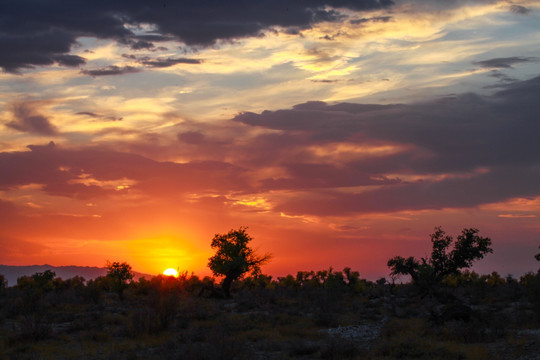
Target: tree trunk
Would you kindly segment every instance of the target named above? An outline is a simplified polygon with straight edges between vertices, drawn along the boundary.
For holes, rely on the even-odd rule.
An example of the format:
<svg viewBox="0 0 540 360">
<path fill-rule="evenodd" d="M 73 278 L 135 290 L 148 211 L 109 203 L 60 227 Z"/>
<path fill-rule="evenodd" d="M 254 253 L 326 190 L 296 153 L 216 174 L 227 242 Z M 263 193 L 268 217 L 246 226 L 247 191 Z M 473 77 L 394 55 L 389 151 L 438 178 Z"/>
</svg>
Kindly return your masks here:
<svg viewBox="0 0 540 360">
<path fill-rule="evenodd" d="M 230 298 L 230 289 L 232 282 L 234 279 L 234 277 L 232 276 L 226 276 L 222 284 L 222 289 L 226 298 Z"/>
</svg>

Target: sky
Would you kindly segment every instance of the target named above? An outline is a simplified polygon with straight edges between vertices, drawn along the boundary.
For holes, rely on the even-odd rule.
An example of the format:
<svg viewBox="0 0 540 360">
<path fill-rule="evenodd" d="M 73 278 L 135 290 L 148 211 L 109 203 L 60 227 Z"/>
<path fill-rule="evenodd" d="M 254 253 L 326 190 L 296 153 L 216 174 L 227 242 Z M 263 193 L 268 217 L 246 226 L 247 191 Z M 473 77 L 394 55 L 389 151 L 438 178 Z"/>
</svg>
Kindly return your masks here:
<svg viewBox="0 0 540 360">
<path fill-rule="evenodd" d="M 107 261 L 127 261 L 138 271 L 155 275 L 170 267 L 206 276 L 212 236 L 245 226 L 257 251 L 274 255 L 262 271 L 277 277 L 305 270 L 352 267 L 368 280 L 390 275 L 386 261 L 395 255 L 423 257 L 430 255 L 430 235 L 438 225 L 454 237 L 471 226 L 492 239 L 494 252 L 474 265 L 477 272 L 519 275 L 539 268 L 535 258 L 540 241 L 540 1 L 394 0 L 282 0 L 120 1 L 0 0 L 0 263 L 8 265 L 34 264 L 104 266 Z"/>
</svg>

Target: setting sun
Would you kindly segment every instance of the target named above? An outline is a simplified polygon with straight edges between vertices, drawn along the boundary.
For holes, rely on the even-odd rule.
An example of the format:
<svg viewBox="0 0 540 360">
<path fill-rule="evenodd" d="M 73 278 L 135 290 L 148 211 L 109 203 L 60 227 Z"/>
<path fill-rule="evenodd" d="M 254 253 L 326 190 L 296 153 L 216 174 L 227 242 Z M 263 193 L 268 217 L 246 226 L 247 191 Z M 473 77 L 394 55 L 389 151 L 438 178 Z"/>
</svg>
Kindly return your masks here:
<svg viewBox="0 0 540 360">
<path fill-rule="evenodd" d="M 426 238 L 436 225 L 454 234 L 472 226 L 493 238 L 494 254 L 474 269 L 519 277 L 539 268 L 535 258 L 540 238 L 540 153 L 538 112 L 540 93 L 540 0 L 444 1 L 387 0 L 329 1 L 169 1 L 164 6 L 147 6 L 141 1 L 71 1 L 68 9 L 61 1 L 44 0 L 0 1 L 0 143 L 0 276 L 9 274 L 1 267 L 34 265 L 103 267 L 107 259 L 130 263 L 137 277 L 156 275 L 172 284 L 192 273 L 202 278 L 214 275 L 208 264 L 215 252 L 211 245 L 213 235 L 248 226 L 255 247 L 276 255 L 263 271 L 275 278 L 310 270 L 354 268 L 371 281 L 389 276 L 388 260 L 401 254 L 421 259 L 429 246 Z M 20 273 L 7 277 L 8 286 L 16 285 Z"/>
<path fill-rule="evenodd" d="M 178 275 L 178 271 L 172 268 L 170 268 L 166 269 L 163 273 L 164 275 L 169 276 L 177 277 Z"/>
</svg>

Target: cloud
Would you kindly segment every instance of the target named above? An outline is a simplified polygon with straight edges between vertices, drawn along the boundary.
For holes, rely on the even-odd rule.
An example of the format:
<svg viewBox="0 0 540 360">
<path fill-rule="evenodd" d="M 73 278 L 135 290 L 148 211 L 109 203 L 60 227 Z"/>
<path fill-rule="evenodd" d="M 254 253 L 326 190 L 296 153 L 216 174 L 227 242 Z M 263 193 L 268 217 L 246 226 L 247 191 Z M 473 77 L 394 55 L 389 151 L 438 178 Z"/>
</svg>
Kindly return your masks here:
<svg viewBox="0 0 540 360">
<path fill-rule="evenodd" d="M 513 82 L 518 80 L 507 75 L 500 71 L 494 70 L 492 70 L 489 74 L 489 76 L 496 78 L 503 82 Z"/>
<path fill-rule="evenodd" d="M 177 135 L 178 140 L 181 142 L 189 144 L 200 144 L 204 142 L 206 138 L 204 134 L 200 132 L 192 131 L 188 131 L 190 132 L 184 132 Z"/>
<path fill-rule="evenodd" d="M 33 133 L 43 135 L 54 135 L 58 134 L 57 128 L 51 123 L 47 117 L 39 113 L 38 103 L 32 102 L 20 102 L 12 105 L 12 108 L 14 120 L 4 124 L 8 127 L 23 132 Z"/>
<path fill-rule="evenodd" d="M 135 38 L 138 40 L 152 42 L 159 42 L 170 41 L 174 40 L 174 38 L 170 36 L 158 34 L 145 34 L 143 35 L 137 35 Z"/>
<path fill-rule="evenodd" d="M 484 68 L 512 68 L 512 65 L 529 62 L 535 62 L 539 61 L 539 58 L 533 57 L 509 57 L 505 58 L 494 58 L 486 60 L 473 62 L 473 64 L 478 65 Z"/>
<path fill-rule="evenodd" d="M 93 118 L 99 119 L 107 121 L 120 121 L 124 119 L 122 117 L 110 116 L 101 115 L 93 112 L 81 111 L 83 112 L 77 112 L 76 115 L 82 115 L 87 116 Z"/>
<path fill-rule="evenodd" d="M 503 218 L 513 219 L 532 218 L 536 218 L 536 215 L 532 214 L 499 214 L 498 217 Z"/>
<path fill-rule="evenodd" d="M 0 65 L 5 71 L 14 73 L 18 72 L 20 68 L 29 68 L 35 65 L 50 65 L 56 62 L 68 66 L 77 66 L 84 63 L 84 59 L 74 55 L 68 55 L 71 47 L 75 42 L 75 35 L 63 29 L 59 29 L 52 26 L 46 28 L 36 29 L 32 29 L 32 24 L 27 24 L 26 27 L 22 24 L 14 25 L 10 23 L 17 21 L 16 18 L 10 18 L 8 14 L 10 6 L 6 6 L 8 12 L 5 12 L 0 20 L 0 47 L 2 50 L 0 53 Z M 24 22 L 25 19 L 19 19 Z"/>
<path fill-rule="evenodd" d="M 101 116 L 95 113 L 91 112 L 78 112 L 75 114 L 80 115 L 84 115 L 89 116 L 94 118 L 98 118 L 101 117 Z"/>
<path fill-rule="evenodd" d="M 56 62 L 68 66 L 77 66 L 83 64 L 83 59 L 69 54 L 80 36 L 115 40 L 134 49 L 152 49 L 155 42 L 174 39 L 190 46 L 209 46 L 219 40 L 228 41 L 239 38 L 258 36 L 264 31 L 272 28 L 297 29 L 307 28 L 319 22 L 340 20 L 344 16 L 334 8 L 344 8 L 357 11 L 366 11 L 386 8 L 394 5 L 392 0 L 368 0 L 364 1 L 342 0 L 319 0 L 309 1 L 263 0 L 246 2 L 239 0 L 220 2 L 179 1 L 149 5 L 145 0 L 109 2 L 93 2 L 75 1 L 68 4 L 58 0 L 44 2 L 36 0 L 21 0 L 4 4 L 0 21 L 0 67 L 9 72 L 40 65 L 50 65 Z M 155 28 L 152 33 L 142 34 L 133 32 L 125 24 L 135 27 L 142 24 L 150 24 Z"/>
<path fill-rule="evenodd" d="M 127 194 L 150 198 L 191 197 L 204 198 L 223 203 L 223 199 L 250 198 L 265 199 L 265 211 L 297 216 L 334 216 L 430 209 L 469 208 L 516 198 L 540 196 L 540 143 L 536 140 L 540 129 L 539 112 L 540 77 L 499 85 L 500 90 L 488 96 L 471 93 L 407 104 L 368 104 L 308 102 L 282 110 L 240 113 L 229 122 L 209 123 L 182 122 L 175 126 L 176 139 L 171 139 L 170 134 L 126 137 L 120 142 L 114 139 L 95 147 L 29 146 L 30 151 L 0 152 L 0 189 L 8 190 L 38 183 L 45 194 L 80 199 L 113 198 Z M 83 111 L 78 115 L 94 118 L 102 116 L 99 112 Z M 39 114 L 37 106 L 30 103 L 29 115 Z M 103 131 L 121 133 L 127 129 L 111 128 Z M 115 188 L 129 179 L 129 188 Z M 160 159 L 183 159 L 183 164 Z"/>
<path fill-rule="evenodd" d="M 304 190 L 326 188 L 334 188 L 364 186 L 379 186 L 398 183 L 400 180 L 394 180 L 383 177 L 373 177 L 372 174 L 362 171 L 361 167 L 347 166 L 338 166 L 330 164 L 315 164 L 287 162 L 283 167 L 287 174 L 287 177 L 275 179 L 266 179 L 262 181 L 263 188 L 269 190 Z"/>
<path fill-rule="evenodd" d="M 237 166 L 220 161 L 194 161 L 182 164 L 163 161 L 157 161 L 138 155 L 119 152 L 102 147 L 74 149 L 60 147 L 51 142 L 47 145 L 28 145 L 30 151 L 8 152 L 0 153 L 0 190 L 14 189 L 31 184 L 40 184 L 43 191 L 51 195 L 62 196 L 80 199 L 88 199 L 114 196 L 126 191 L 134 191 L 139 194 L 161 197 L 191 193 L 242 191 L 250 188 L 245 170 Z M 129 189 L 116 187 L 117 183 L 122 184 L 127 181 L 130 183 Z"/>
<path fill-rule="evenodd" d="M 335 83 L 341 81 L 339 80 L 322 79 L 314 79 L 310 80 L 311 82 L 320 83 Z"/>
<path fill-rule="evenodd" d="M 130 66 L 125 66 L 121 67 L 114 65 L 105 67 L 102 68 L 89 70 L 87 69 L 81 70 L 81 73 L 87 75 L 95 77 L 100 76 L 120 75 L 125 74 L 132 73 L 136 73 L 141 71 L 140 69 Z"/>
<path fill-rule="evenodd" d="M 149 49 L 151 49 L 155 47 L 153 43 L 148 41 L 141 40 L 137 40 L 137 41 L 130 42 L 130 48 L 134 50 Z"/>
<path fill-rule="evenodd" d="M 297 215 L 339 216 L 366 213 L 384 213 L 402 211 L 427 210 L 439 210 L 447 208 L 466 208 L 475 207 L 481 204 L 496 202 L 516 197 L 527 197 L 540 193 L 540 187 L 534 183 L 540 182 L 540 171 L 535 169 L 504 168 L 488 173 L 469 178 L 463 178 L 398 184 L 356 194 L 331 191 L 297 195 L 283 200 L 276 205 L 276 211 L 281 211 L 288 214 Z"/>
<path fill-rule="evenodd" d="M 510 11 L 514 13 L 523 15 L 531 12 L 531 9 L 525 7 L 520 5 L 511 5 L 510 7 Z"/>
<path fill-rule="evenodd" d="M 128 45 L 133 50 L 153 50 L 153 51 L 161 49 L 166 49 L 161 47 L 156 48 L 154 42 L 158 42 L 169 41 L 174 40 L 174 38 L 170 36 L 163 35 L 157 34 L 146 34 L 142 35 L 134 35 L 127 39 L 122 39 L 118 42 Z"/>
<path fill-rule="evenodd" d="M 200 64 L 201 60 L 196 59 L 184 58 L 168 58 L 166 59 L 141 59 L 139 62 L 144 65 L 149 67 L 156 68 L 164 68 L 176 65 L 177 64 Z"/>
<path fill-rule="evenodd" d="M 351 24 L 356 25 L 365 23 L 370 22 L 384 22 L 382 23 L 389 22 L 391 19 L 392 21 L 392 16 L 378 16 L 380 17 L 364 18 L 358 19 L 354 19 L 350 21 Z"/>
<path fill-rule="evenodd" d="M 86 63 L 86 60 L 82 57 L 75 55 L 71 55 L 63 54 L 61 55 L 57 55 L 53 57 L 54 60 L 61 65 L 67 66 L 74 67 L 82 65 Z"/>
<path fill-rule="evenodd" d="M 247 125 L 279 132 L 271 135 L 261 135 L 251 141 L 249 148 L 238 149 L 237 156 L 250 164 L 263 164 L 282 170 L 259 182 L 265 191 L 287 190 L 293 192 L 277 197 L 275 210 L 294 215 L 345 215 L 360 213 L 471 207 L 518 197 L 538 196 L 540 192 L 540 161 L 536 155 L 540 152 L 540 144 L 534 135 L 540 132 L 539 112 L 540 76 L 529 80 L 503 85 L 502 90 L 490 96 L 480 96 L 472 93 L 459 95 L 454 98 L 419 103 L 395 105 L 377 105 L 344 103 L 332 105 L 320 102 L 301 103 L 291 109 L 238 114 L 234 120 Z"/>
</svg>

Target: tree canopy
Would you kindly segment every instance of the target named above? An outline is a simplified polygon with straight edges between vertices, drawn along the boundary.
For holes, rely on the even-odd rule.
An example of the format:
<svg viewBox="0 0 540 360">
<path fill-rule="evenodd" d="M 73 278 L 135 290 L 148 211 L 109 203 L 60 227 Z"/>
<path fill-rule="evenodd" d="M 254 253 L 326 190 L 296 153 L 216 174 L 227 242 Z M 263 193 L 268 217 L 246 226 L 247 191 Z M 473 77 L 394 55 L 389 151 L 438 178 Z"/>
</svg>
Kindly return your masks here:
<svg viewBox="0 0 540 360">
<path fill-rule="evenodd" d="M 113 288 L 118 294 L 121 300 L 123 298 L 123 291 L 127 286 L 127 282 L 132 280 L 134 276 L 131 265 L 125 262 L 122 263 L 118 262 L 107 262 L 106 266 L 107 270 L 107 278 L 111 279 Z"/>
<path fill-rule="evenodd" d="M 414 283 L 418 285 L 423 285 L 440 282 L 445 276 L 453 274 L 459 273 L 461 269 L 468 268 L 472 265 L 474 261 L 481 259 L 488 253 L 494 252 L 491 248 L 491 239 L 487 237 L 482 237 L 478 235 L 479 230 L 472 228 L 465 228 L 455 241 L 443 231 L 441 227 L 436 227 L 435 232 L 431 234 L 432 250 L 431 257 L 418 260 L 413 257 L 405 258 L 397 256 L 389 260 L 387 264 L 391 269 L 391 275 L 410 275 Z M 450 250 L 452 243 L 454 247 Z"/>
<path fill-rule="evenodd" d="M 217 251 L 209 260 L 208 266 L 215 276 L 224 276 L 222 287 L 226 297 L 230 297 L 230 287 L 233 281 L 241 277 L 246 273 L 251 272 L 252 275 L 260 274 L 260 266 L 268 261 L 271 257 L 268 253 L 262 256 L 257 254 L 248 244 L 254 239 L 247 233 L 247 227 L 241 227 L 237 230 L 231 230 L 225 234 L 215 234 L 212 240 L 211 247 Z"/>
</svg>

